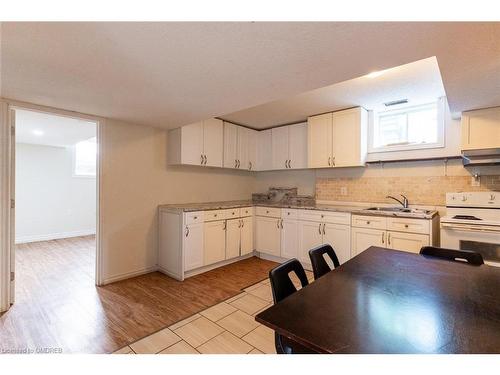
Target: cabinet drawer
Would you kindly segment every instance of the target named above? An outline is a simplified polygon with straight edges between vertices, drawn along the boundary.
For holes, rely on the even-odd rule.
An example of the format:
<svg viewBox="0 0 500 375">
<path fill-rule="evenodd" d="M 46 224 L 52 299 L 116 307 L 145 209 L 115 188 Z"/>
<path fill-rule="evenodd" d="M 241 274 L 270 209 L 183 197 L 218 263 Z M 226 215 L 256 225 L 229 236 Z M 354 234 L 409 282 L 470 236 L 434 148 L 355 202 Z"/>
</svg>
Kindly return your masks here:
<svg viewBox="0 0 500 375">
<path fill-rule="evenodd" d="M 282 209 L 281 213 L 281 217 L 284 219 L 298 219 L 298 210 L 296 209 Z"/>
<path fill-rule="evenodd" d="M 349 225 L 350 223 L 350 214 L 342 212 L 323 211 L 311 210 L 299 210 L 299 219 L 307 221 L 312 221 L 326 223 L 338 224 L 342 224 Z"/>
<path fill-rule="evenodd" d="M 225 210 L 211 210 L 207 211 L 204 211 L 204 221 L 207 222 L 219 220 L 224 220 L 225 218 Z"/>
<path fill-rule="evenodd" d="M 234 208 L 232 209 L 228 209 L 222 210 L 223 212 L 223 218 L 228 219 L 240 218 L 240 208 Z"/>
<path fill-rule="evenodd" d="M 240 213 L 241 217 L 253 216 L 254 208 L 252 207 L 244 207 L 240 209 Z"/>
<path fill-rule="evenodd" d="M 256 215 L 261 216 L 271 217 L 280 218 L 281 216 L 281 210 L 280 208 L 262 207 L 256 207 Z"/>
<path fill-rule="evenodd" d="M 430 230 L 430 220 L 419 219 L 401 218 L 394 218 L 390 217 L 392 218 L 387 218 L 387 230 L 403 232 L 425 234 L 429 234 Z"/>
<path fill-rule="evenodd" d="M 204 212 L 202 211 L 198 211 L 196 212 L 189 212 L 185 214 L 185 221 L 186 225 L 191 224 L 198 223 L 202 223 L 204 220 Z"/>
<path fill-rule="evenodd" d="M 385 230 L 387 227 L 387 218 L 385 217 L 372 216 L 352 215 L 352 226 L 355 227 L 379 229 Z"/>
</svg>

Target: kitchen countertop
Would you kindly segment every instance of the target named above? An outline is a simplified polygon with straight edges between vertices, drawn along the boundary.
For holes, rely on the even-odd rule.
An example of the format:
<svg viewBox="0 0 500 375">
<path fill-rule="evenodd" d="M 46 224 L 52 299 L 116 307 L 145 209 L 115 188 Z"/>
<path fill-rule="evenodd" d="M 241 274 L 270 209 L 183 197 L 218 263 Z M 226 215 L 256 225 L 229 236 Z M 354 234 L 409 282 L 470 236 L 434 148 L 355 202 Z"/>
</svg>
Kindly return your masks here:
<svg viewBox="0 0 500 375">
<path fill-rule="evenodd" d="M 250 200 L 241 200 L 237 201 L 208 202 L 200 203 L 174 204 L 160 205 L 158 208 L 179 213 L 186 212 L 227 209 L 255 206 L 278 208 L 283 208 L 313 210 L 340 212 L 355 214 L 375 216 L 402 217 L 410 218 L 431 219 L 437 214 L 437 211 L 432 210 L 427 213 L 390 212 L 385 211 L 375 211 L 367 210 L 368 207 L 376 206 L 375 204 L 365 206 L 367 207 L 333 204 L 316 204 L 312 206 L 298 205 L 293 205 L 281 203 L 255 203 Z"/>
</svg>

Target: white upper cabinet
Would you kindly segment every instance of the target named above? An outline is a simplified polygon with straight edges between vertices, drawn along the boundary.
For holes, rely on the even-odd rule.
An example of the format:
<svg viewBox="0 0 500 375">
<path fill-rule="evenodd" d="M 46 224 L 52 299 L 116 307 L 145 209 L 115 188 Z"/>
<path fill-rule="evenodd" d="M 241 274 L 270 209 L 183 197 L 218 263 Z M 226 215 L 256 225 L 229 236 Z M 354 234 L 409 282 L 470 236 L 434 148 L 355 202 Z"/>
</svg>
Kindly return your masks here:
<svg viewBox="0 0 500 375">
<path fill-rule="evenodd" d="M 223 122 L 218 119 L 211 119 L 203 121 L 203 154 L 205 159 L 204 166 L 223 167 L 223 156 L 222 152 L 223 148 Z"/>
<path fill-rule="evenodd" d="M 272 169 L 276 170 L 281 169 L 287 169 L 288 159 L 288 127 L 284 126 L 271 129 L 272 137 Z"/>
<path fill-rule="evenodd" d="M 308 120 L 308 142 L 309 168 L 351 167 L 364 165 L 367 151 L 367 132 L 368 120 L 367 111 L 359 107 L 351 109 L 309 117 Z"/>
<path fill-rule="evenodd" d="M 259 131 L 257 133 L 257 170 L 262 171 L 273 170 L 272 140 L 272 128 L 267 130 Z"/>
<path fill-rule="evenodd" d="M 308 164 L 309 168 L 323 168 L 332 166 L 332 147 L 333 149 L 332 140 L 332 125 L 333 119 L 332 112 L 320 115 L 314 116 L 308 118 Z"/>
<path fill-rule="evenodd" d="M 296 169 L 307 168 L 307 123 L 301 123 L 287 126 L 279 127 L 271 129 L 272 133 L 272 163 L 273 169 Z"/>
<path fill-rule="evenodd" d="M 236 125 L 228 122 L 224 122 L 224 168 L 231 168 L 249 170 L 255 170 L 257 162 L 257 131 Z"/>
<path fill-rule="evenodd" d="M 495 148 L 500 148 L 500 107 L 494 107 L 496 108 L 491 108 L 465 112 L 462 115 L 461 128 L 462 126 L 462 150 L 469 150 Z"/>
<path fill-rule="evenodd" d="M 238 168 L 238 126 L 224 121 L 224 134 L 223 138 L 224 150 L 224 159 L 223 166 L 226 168 Z"/>
<path fill-rule="evenodd" d="M 221 120 L 215 119 L 211 119 L 191 124 L 170 131 L 168 137 L 168 158 L 170 164 L 181 164 L 205 166 L 222 167 L 222 163 L 223 155 L 222 151 L 223 143 L 223 124 Z"/>
</svg>

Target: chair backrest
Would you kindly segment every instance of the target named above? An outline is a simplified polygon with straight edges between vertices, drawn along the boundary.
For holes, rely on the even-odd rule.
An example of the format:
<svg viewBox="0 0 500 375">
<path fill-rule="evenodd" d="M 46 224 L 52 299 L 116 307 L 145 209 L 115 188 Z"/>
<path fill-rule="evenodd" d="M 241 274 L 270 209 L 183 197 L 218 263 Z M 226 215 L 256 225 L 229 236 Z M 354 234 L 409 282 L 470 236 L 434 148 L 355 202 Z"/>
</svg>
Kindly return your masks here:
<svg viewBox="0 0 500 375">
<path fill-rule="evenodd" d="M 311 262 L 312 267 L 315 280 L 331 271 L 331 269 L 324 257 L 324 254 L 327 254 L 332 261 L 335 269 L 340 266 L 339 261 L 333 248 L 329 244 L 325 244 L 312 249 L 309 251 L 309 255 Z"/>
<path fill-rule="evenodd" d="M 308 285 L 308 280 L 304 270 L 300 262 L 294 258 L 276 267 L 269 272 L 269 276 L 270 280 L 274 303 L 277 303 L 296 292 L 297 290 L 290 277 L 290 272 L 294 272 L 300 280 L 302 287 Z"/>
<path fill-rule="evenodd" d="M 465 250 L 458 250 L 442 248 L 435 247 L 429 246 L 421 247 L 420 254 L 424 255 L 436 257 L 452 261 L 456 261 L 461 259 L 472 265 L 480 265 L 484 264 L 483 258 L 479 253 L 471 251 Z"/>
</svg>

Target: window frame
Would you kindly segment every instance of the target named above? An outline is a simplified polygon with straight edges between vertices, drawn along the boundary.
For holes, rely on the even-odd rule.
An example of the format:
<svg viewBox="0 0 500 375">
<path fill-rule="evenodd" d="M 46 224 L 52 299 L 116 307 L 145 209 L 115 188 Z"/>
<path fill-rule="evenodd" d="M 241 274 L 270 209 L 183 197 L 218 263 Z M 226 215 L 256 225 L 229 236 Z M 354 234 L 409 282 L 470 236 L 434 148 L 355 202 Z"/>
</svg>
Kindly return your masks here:
<svg viewBox="0 0 500 375">
<path fill-rule="evenodd" d="M 433 102 L 422 103 L 422 104 L 411 106 L 407 106 L 402 108 L 378 112 L 370 111 L 368 131 L 368 153 L 375 153 L 418 150 L 444 148 L 445 146 L 444 102 L 443 98 L 440 98 Z M 427 106 L 435 103 L 437 112 L 437 141 L 433 143 L 417 143 L 401 144 L 387 145 L 376 147 L 374 146 L 375 134 L 375 126 L 377 119 L 379 113 L 407 113 L 418 108 Z"/>
<path fill-rule="evenodd" d="M 94 138 L 96 139 L 96 163 L 95 174 L 81 174 L 76 172 L 77 161 L 76 154 L 76 147 L 77 143 L 71 146 L 72 160 L 72 177 L 77 178 L 87 178 L 91 179 L 94 178 L 94 180 L 97 176 L 97 164 L 98 160 L 97 151 L 98 153 L 97 137 L 92 137 L 85 141 L 87 141 Z"/>
</svg>

